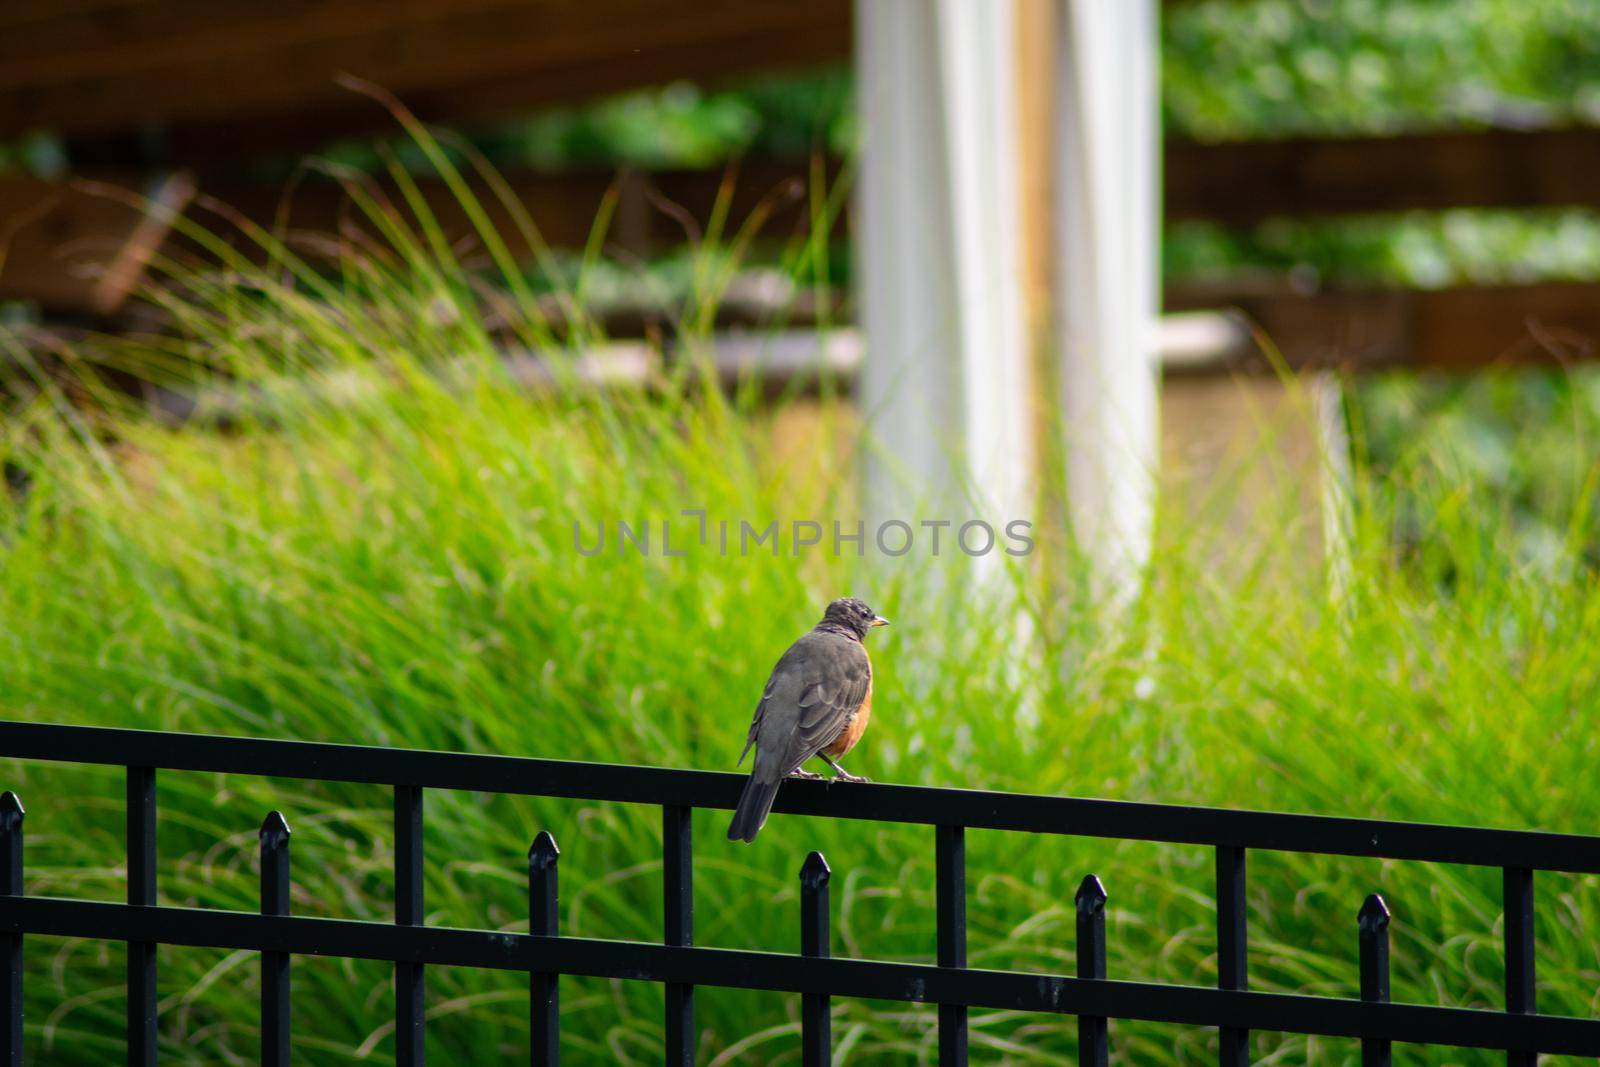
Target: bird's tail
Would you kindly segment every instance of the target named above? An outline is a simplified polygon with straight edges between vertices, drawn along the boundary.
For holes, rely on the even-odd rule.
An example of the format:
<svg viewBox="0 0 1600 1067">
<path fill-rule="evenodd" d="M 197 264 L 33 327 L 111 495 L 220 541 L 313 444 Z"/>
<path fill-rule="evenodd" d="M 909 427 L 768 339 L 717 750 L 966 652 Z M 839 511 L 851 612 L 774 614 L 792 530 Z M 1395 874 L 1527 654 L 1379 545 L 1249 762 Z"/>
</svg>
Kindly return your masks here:
<svg viewBox="0 0 1600 1067">
<path fill-rule="evenodd" d="M 728 839 L 752 842 L 763 826 L 771 809 L 782 780 L 761 781 L 756 773 L 752 773 L 743 790 L 728 832 Z"/>
</svg>

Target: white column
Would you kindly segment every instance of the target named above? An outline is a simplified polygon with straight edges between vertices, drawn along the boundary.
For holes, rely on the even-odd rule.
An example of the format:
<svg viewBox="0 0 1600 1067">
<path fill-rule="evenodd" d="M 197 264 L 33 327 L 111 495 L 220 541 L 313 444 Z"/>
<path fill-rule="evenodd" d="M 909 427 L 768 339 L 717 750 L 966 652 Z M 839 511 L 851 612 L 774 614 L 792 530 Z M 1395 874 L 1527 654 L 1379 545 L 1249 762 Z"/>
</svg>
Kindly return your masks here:
<svg viewBox="0 0 1600 1067">
<path fill-rule="evenodd" d="M 1155 354 L 1159 300 L 1159 140 L 1157 0 L 1060 0 L 1057 17 L 1055 260 L 1062 417 L 1060 421 L 1067 451 L 1067 498 L 1075 532 L 1086 553 L 1113 579 L 1127 579 L 1148 555 L 1157 451 L 1157 366 Z"/>
<path fill-rule="evenodd" d="M 1029 500 L 1033 467 L 1028 429 L 1028 373 L 1020 275 L 1013 4 L 988 0 L 859 0 L 856 6 L 858 88 L 864 131 L 858 224 L 861 316 L 868 343 L 860 396 L 873 440 L 868 460 L 865 515 L 870 525 L 888 518 L 982 518 L 999 528 L 1013 518 L 1032 518 Z"/>
</svg>

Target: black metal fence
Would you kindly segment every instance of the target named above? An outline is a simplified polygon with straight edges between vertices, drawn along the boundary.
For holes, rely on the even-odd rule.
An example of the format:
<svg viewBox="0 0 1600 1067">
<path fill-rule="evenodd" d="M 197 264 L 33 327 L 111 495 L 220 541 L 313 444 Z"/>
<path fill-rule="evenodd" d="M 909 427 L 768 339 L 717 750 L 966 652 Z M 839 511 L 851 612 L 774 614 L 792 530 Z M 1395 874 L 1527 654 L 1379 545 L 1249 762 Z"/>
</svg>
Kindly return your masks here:
<svg viewBox="0 0 1600 1067">
<path fill-rule="evenodd" d="M 666 1060 L 675 1066 L 694 1063 L 696 987 L 733 987 L 802 994 L 803 1063 L 830 1062 L 830 996 L 938 1004 L 940 1064 L 965 1064 L 969 1008 L 1020 1010 L 1078 1016 L 1081 1064 L 1107 1064 L 1112 1018 L 1220 1028 L 1222 1064 L 1245 1065 L 1251 1029 L 1361 1039 L 1363 1065 L 1388 1064 L 1392 1042 L 1504 1049 L 1511 1065 L 1533 1065 L 1538 1052 L 1600 1056 L 1600 1021 L 1537 1014 L 1535 1002 L 1533 871 L 1600 873 L 1600 837 L 886 785 L 831 789 L 817 782 L 788 782 L 778 797 L 777 812 L 933 826 L 936 855 L 937 965 L 835 958 L 830 955 L 829 868 L 820 853 L 810 853 L 801 867 L 800 955 L 693 947 L 691 809 L 734 807 L 743 779 L 733 774 L 0 721 L 0 757 L 124 766 L 127 784 L 128 904 L 32 897 L 23 894 L 23 809 L 11 792 L 0 803 L 0 1064 L 22 1063 L 24 934 L 71 936 L 128 943 L 128 1064 L 153 1067 L 157 1050 L 156 944 L 261 952 L 262 1064 L 289 1064 L 291 959 L 298 954 L 393 961 L 399 1065 L 423 1064 L 426 966 L 443 965 L 520 971 L 530 975 L 531 1061 L 557 1062 L 561 974 L 662 982 L 666 988 Z M 1247 980 L 1246 869 L 1252 849 L 1490 866 L 1503 869 L 1506 967 L 1505 1012 L 1389 1002 L 1388 910 L 1379 896 L 1368 897 L 1358 916 L 1360 999 L 1250 992 Z M 975 970 L 966 966 L 966 828 L 1180 843 L 1215 849 L 1219 983 L 1214 988 L 1111 980 L 1106 977 L 1105 890 L 1093 874 L 1077 890 L 1077 976 Z M 550 833 L 540 833 L 529 851 L 530 931 L 527 935 L 424 926 L 422 833 L 425 790 L 459 790 L 657 805 L 663 810 L 665 944 L 562 937 L 558 930 L 558 849 Z M 156 901 L 157 770 L 200 771 L 389 785 L 395 790 L 395 923 L 295 917 L 289 915 L 290 829 L 277 811 L 261 825 L 261 914 L 160 906 Z"/>
</svg>

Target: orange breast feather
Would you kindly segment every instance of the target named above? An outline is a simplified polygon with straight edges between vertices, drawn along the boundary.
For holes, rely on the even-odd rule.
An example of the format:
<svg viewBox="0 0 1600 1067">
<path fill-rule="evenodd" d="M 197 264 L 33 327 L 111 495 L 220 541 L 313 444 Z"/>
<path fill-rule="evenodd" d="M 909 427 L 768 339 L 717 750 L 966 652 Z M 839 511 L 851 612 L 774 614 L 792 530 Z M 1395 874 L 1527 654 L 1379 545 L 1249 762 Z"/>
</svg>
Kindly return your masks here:
<svg viewBox="0 0 1600 1067">
<path fill-rule="evenodd" d="M 870 717 L 872 698 L 872 684 L 869 678 L 865 697 L 856 713 L 849 719 L 836 739 L 824 749 L 825 754 L 831 758 L 838 759 L 849 753 L 858 742 L 866 730 Z"/>
</svg>

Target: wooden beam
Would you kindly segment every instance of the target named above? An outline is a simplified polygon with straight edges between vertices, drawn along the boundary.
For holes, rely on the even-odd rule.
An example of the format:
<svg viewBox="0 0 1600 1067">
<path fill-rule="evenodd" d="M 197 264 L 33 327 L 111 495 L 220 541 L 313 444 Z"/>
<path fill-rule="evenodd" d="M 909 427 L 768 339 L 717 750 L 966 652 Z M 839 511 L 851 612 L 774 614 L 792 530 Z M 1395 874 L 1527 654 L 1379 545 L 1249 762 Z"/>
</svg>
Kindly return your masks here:
<svg viewBox="0 0 1600 1067">
<path fill-rule="evenodd" d="M 666 0 L 414 0 L 392 3 L 370 0 L 335 5 L 299 0 L 263 5 L 241 0 L 174 0 L 22 22 L 0 33 L 0 138 L 43 127 L 70 137 L 118 134 L 158 125 L 179 141 L 216 147 L 253 119 L 309 135 L 393 128 L 393 120 L 374 104 L 338 87 L 336 77 L 350 73 L 396 93 L 424 117 L 461 120 L 679 79 L 712 80 L 763 68 L 805 66 L 847 58 L 850 47 L 849 0 L 702 0 L 691 8 Z"/>
<path fill-rule="evenodd" d="M 1301 139 L 1209 144 L 1170 139 L 1165 148 L 1164 207 L 1167 221 L 1209 220 L 1239 227 L 1282 215 L 1304 217 L 1462 208 L 1523 208 L 1580 206 L 1600 208 L 1600 184 L 1589 177 L 1600 172 L 1600 128 L 1535 131 L 1478 131 L 1335 139 Z M 395 131 L 393 118 L 373 101 L 338 89 L 329 80 L 327 99 L 313 112 L 269 112 L 241 121 L 192 122 L 168 128 L 162 149 L 166 159 L 220 178 L 245 154 L 275 147 L 314 144 L 354 133 Z M 561 71 L 514 77 L 501 86 L 489 80 L 402 95 L 422 115 L 443 120 L 514 109 L 545 94 L 583 96 L 591 73 Z M 131 136 L 83 144 L 77 157 L 101 164 L 126 163 L 141 151 Z M 592 204 L 613 175 L 582 173 L 549 180 L 572 189 L 587 182 L 591 191 L 579 199 Z M 645 80 L 653 61 L 645 58 L 631 67 L 631 74 Z M 662 54 L 659 81 L 673 76 L 670 56 Z M 0 134 L 5 125 L 5 92 L 0 89 Z"/>
<path fill-rule="evenodd" d="M 1285 365 L 1296 371 L 1335 367 L 1358 373 L 1400 368 L 1470 372 L 1496 366 L 1553 366 L 1600 358 L 1600 283 L 1551 282 L 1530 285 L 1472 286 L 1441 290 L 1374 290 L 1330 291 L 1307 295 L 1257 293 L 1230 300 L 1215 292 L 1198 294 L 1168 291 L 1168 312 L 1204 307 L 1231 307 L 1256 329 L 1258 337 L 1276 349 Z M 1258 346 L 1240 347 L 1232 341 L 1212 358 L 1191 358 L 1182 365 L 1167 364 L 1167 374 L 1273 373 L 1273 360 Z"/>
<path fill-rule="evenodd" d="M 1168 312 L 1160 321 L 1156 344 L 1166 379 L 1275 376 L 1276 366 L 1260 344 L 1268 341 L 1291 372 L 1310 374 L 1335 368 L 1357 374 L 1406 369 L 1468 373 L 1495 367 L 1555 367 L 1600 359 L 1600 283 L 1548 283 L 1524 286 L 1478 287 L 1428 292 L 1378 291 L 1244 297 L 1230 310 Z M 844 325 L 822 335 L 809 328 L 752 332 L 742 327 L 773 321 L 775 309 L 753 309 L 730 319 L 712 341 L 713 362 L 726 385 L 752 375 L 771 391 L 797 379 L 811 383 L 823 370 L 844 388 L 854 387 L 864 351 L 858 330 Z M 73 342 L 76 332 L 56 325 L 21 334 L 40 347 Z M 629 334 L 626 320 L 606 322 L 613 337 Z M 813 317 L 802 312 L 786 319 L 794 327 L 808 327 Z M 623 341 L 617 351 L 643 351 L 637 342 Z M 1185 306 L 1182 293 L 1169 295 L 1169 306 Z M 627 370 L 619 375 L 628 381 L 638 376 Z"/>
<path fill-rule="evenodd" d="M 638 254 L 701 239 L 719 199 L 727 198 L 726 239 L 747 223 L 757 224 L 766 237 L 803 234 L 810 226 L 808 192 L 812 169 L 809 160 L 761 158 L 735 163 L 721 169 L 644 171 L 584 171 L 545 174 L 523 173 L 507 176 L 506 183 L 515 201 L 525 208 L 547 246 L 572 249 L 586 246 L 609 195 L 617 197 L 605 242 L 611 249 Z M 332 233 L 363 221 L 344 188 L 321 178 L 291 187 L 266 188 L 226 184 L 201 186 L 204 195 L 271 229 L 280 225 L 308 233 Z M 465 240 L 466 251 L 479 244 L 459 198 L 439 179 L 420 179 L 418 185 L 429 208 L 451 240 Z M 516 255 L 525 256 L 530 250 L 508 208 L 480 181 L 471 184 L 496 229 Z M 824 193 L 843 179 L 839 165 L 831 162 L 823 168 Z M 405 203 L 391 184 L 377 181 L 372 186 L 387 203 Z"/>
<path fill-rule="evenodd" d="M 1476 287 L 1435 291 L 1338 290 L 1302 295 L 1277 282 L 1253 286 L 1238 280 L 1211 286 L 1169 288 L 1167 312 L 1232 308 L 1278 346 L 1287 365 L 1299 369 L 1336 366 L 1362 371 L 1399 366 L 1468 370 L 1498 364 L 1535 364 L 1594 358 L 1600 341 L 1600 284 L 1574 283 Z M 25 179 L 0 179 L 0 299 L 33 300 L 55 315 L 103 315 L 117 309 L 139 282 L 139 269 L 166 235 L 165 223 L 140 217 L 134 193 L 111 196 L 87 183 L 54 184 Z M 658 173 L 624 185 L 628 223 L 611 234 L 613 247 L 639 252 L 683 240 L 681 224 L 656 203 L 678 204 L 686 217 L 704 221 L 726 176 L 715 172 Z M 518 178 L 514 190 L 553 244 L 577 245 L 587 238 L 607 177 L 593 174 Z M 1271 373 L 1271 363 L 1254 346 L 1241 343 L 1239 329 L 1215 319 L 1195 320 L 1177 332 L 1168 319 L 1167 374 Z M 806 180 L 805 162 L 750 161 L 732 178 L 734 226 L 747 219 L 764 199 L 772 208 L 764 233 L 790 235 L 804 226 L 804 197 L 784 194 Z M 337 231 L 350 208 L 336 186 L 298 189 L 285 218 L 292 227 L 320 233 Z M 469 227 L 454 199 L 430 186 L 429 197 L 465 257 L 475 257 Z M 279 207 L 275 193 L 222 189 L 222 196 L 262 225 L 272 226 Z M 180 177 L 151 185 L 155 199 L 177 208 L 190 191 Z M 791 313 L 796 324 L 806 320 L 806 310 L 789 307 L 743 313 L 758 323 Z M 643 318 L 623 316 L 615 325 L 622 332 L 643 328 Z M 490 211 L 502 233 L 513 232 L 503 210 Z M 191 216 L 206 220 L 208 215 L 191 207 Z M 527 250 L 513 239 L 514 252 Z"/>
<path fill-rule="evenodd" d="M 0 9 L 0 139 L 43 127 L 68 136 L 87 158 L 110 163 L 156 143 L 163 165 L 208 166 L 267 148 L 303 149 L 339 137 L 396 130 L 393 118 L 376 103 L 337 86 L 336 77 L 347 72 L 381 85 L 429 121 L 462 122 L 682 78 L 712 83 L 755 70 L 842 61 L 850 55 L 850 0 L 702 0 L 690 10 L 667 0 L 366 0 L 279 0 L 267 5 L 249 0 L 19 0 Z M 1482 131 L 1339 139 L 1297 139 L 1219 144 L 1170 141 L 1166 150 L 1166 213 L 1169 220 L 1211 219 L 1238 226 L 1274 216 L 1474 207 L 1600 206 L 1600 131 L 1573 129 L 1550 131 Z"/>
<path fill-rule="evenodd" d="M 106 315 L 116 311 L 136 288 L 149 261 L 168 236 L 172 215 L 181 212 L 195 189 L 187 175 L 161 177 L 149 185 L 146 196 L 126 191 L 111 195 L 79 183 L 53 183 L 29 179 L 0 180 L 0 299 L 34 301 L 47 309 L 72 314 Z M 148 201 L 148 213 L 140 201 Z"/>
<path fill-rule="evenodd" d="M 727 239 L 749 224 L 769 241 L 803 233 L 810 227 L 808 191 L 812 167 L 807 160 L 759 159 L 717 170 L 693 170 L 622 174 L 603 172 L 514 176 L 508 179 L 513 196 L 528 212 L 548 247 L 584 247 L 609 193 L 618 198 L 605 246 L 614 254 L 639 255 L 699 238 L 720 197 L 727 199 Z M 21 178 L 0 178 L 0 299 L 28 300 L 61 314 L 104 314 L 114 310 L 137 281 L 139 272 L 168 235 L 165 222 L 140 219 L 136 177 L 126 173 L 101 173 L 93 178 L 57 183 Z M 185 178 L 177 184 L 165 179 L 153 183 L 151 199 L 174 210 L 188 206 L 188 217 L 217 235 L 243 246 L 238 219 L 278 234 L 302 251 L 352 227 L 370 235 L 375 229 L 339 184 L 319 178 L 281 187 L 202 182 L 197 188 Z M 458 198 L 439 180 L 422 180 L 419 185 L 431 211 L 465 263 L 487 262 L 482 243 Z M 516 257 L 527 258 L 533 251 L 509 209 L 479 182 L 474 185 L 491 222 Z M 374 184 L 377 196 L 409 217 L 399 192 L 385 183 Z M 821 171 L 828 190 L 843 178 L 834 164 Z"/>
<path fill-rule="evenodd" d="M 1172 141 L 1166 145 L 1165 208 L 1168 221 L 1206 219 L 1239 226 L 1275 216 L 1333 215 L 1479 207 L 1600 206 L 1600 128 L 1534 131 L 1496 130 L 1335 139 L 1302 139 L 1214 144 Z"/>
<path fill-rule="evenodd" d="M 1544 283 L 1519 286 L 1480 286 L 1438 291 L 1369 291 L 1245 298 L 1229 311 L 1170 311 L 1160 319 L 1156 342 L 1165 377 L 1272 376 L 1277 372 L 1260 342 L 1274 345 L 1289 368 L 1299 373 L 1342 368 L 1357 374 L 1403 368 L 1467 373 L 1493 367 L 1547 367 L 1600 359 L 1600 283 Z M 779 333 L 770 338 L 720 336 L 715 345 L 718 366 L 728 376 L 735 365 L 791 377 L 818 363 L 824 350 L 829 372 L 848 383 L 861 363 L 860 345 L 853 330 L 830 331 L 825 349 L 814 333 Z M 1183 305 L 1182 293 L 1170 294 L 1169 305 Z M 748 351 L 770 354 L 746 361 L 741 355 Z"/>
<path fill-rule="evenodd" d="M 1309 140 L 1211 145 L 1168 143 L 1165 173 L 1165 213 L 1169 222 L 1204 218 L 1240 226 L 1275 216 L 1310 216 L 1470 207 L 1600 206 L 1600 184 L 1588 177 L 1600 171 L 1600 129 L 1531 132 L 1499 131 L 1323 141 Z M 648 173 L 622 186 L 624 202 L 612 241 L 634 252 L 683 240 L 682 227 L 652 202 L 681 204 L 690 218 L 704 219 L 725 179 L 732 175 L 736 214 L 741 217 L 789 181 L 805 182 L 810 167 L 803 161 L 751 159 L 734 169 L 672 170 Z M 582 246 L 617 172 L 607 170 L 506 176 L 554 246 Z M 292 225 L 304 230 L 334 230 L 346 209 L 343 194 L 331 184 L 298 185 L 289 201 Z M 279 188 L 254 186 L 221 175 L 202 179 L 202 191 L 260 221 L 276 219 L 283 196 Z M 439 182 L 422 182 L 424 190 L 440 217 L 464 221 L 452 195 Z M 790 205 L 768 204 L 776 211 L 773 227 L 803 226 L 802 200 Z M 827 166 L 830 184 L 849 168 L 837 160 Z"/>
<path fill-rule="evenodd" d="M 335 90 L 334 76 L 348 71 L 387 87 L 428 119 L 459 121 L 677 79 L 713 83 L 766 67 L 792 68 L 844 61 L 851 55 L 851 0 L 698 0 L 693 6 L 665 0 L 387 0 L 277 0 L 269 5 L 252 0 L 15 0 L 0 7 L 0 138 L 43 127 L 74 137 L 131 134 L 158 125 L 172 144 L 185 147 L 202 162 L 204 149 L 277 143 L 306 145 L 333 136 L 387 128 L 385 116 Z M 256 129 L 242 139 L 239 119 L 249 118 Z"/>
<path fill-rule="evenodd" d="M 1169 222 L 1201 218 L 1242 226 L 1275 216 L 1333 216 L 1352 213 L 1483 207 L 1600 206 L 1600 183 L 1589 177 L 1600 172 L 1600 129 L 1530 132 L 1503 131 L 1324 141 L 1315 140 L 1211 145 L 1168 143 L 1165 173 L 1165 214 Z M 810 170 L 805 162 L 751 158 L 732 169 L 652 171 L 622 190 L 634 205 L 620 212 L 616 244 L 634 251 L 682 241 L 682 227 L 665 212 L 649 206 L 656 200 L 682 205 L 689 217 L 704 220 L 723 181 L 731 179 L 738 219 L 789 183 L 799 193 Z M 603 196 L 616 180 L 615 171 L 579 171 L 546 175 L 514 174 L 507 177 L 554 246 L 580 246 L 586 240 Z M 333 230 L 344 198 L 335 187 L 310 185 L 297 190 L 293 198 L 295 226 Z M 274 218 L 278 192 L 227 182 L 205 185 L 206 191 L 259 219 Z M 803 198 L 788 206 L 772 202 L 774 228 L 804 226 Z M 461 215 L 440 182 L 422 183 L 441 217 Z M 826 167 L 830 187 L 849 167 L 835 159 Z M 1031 287 L 1038 270 L 1028 270 Z"/>
</svg>

